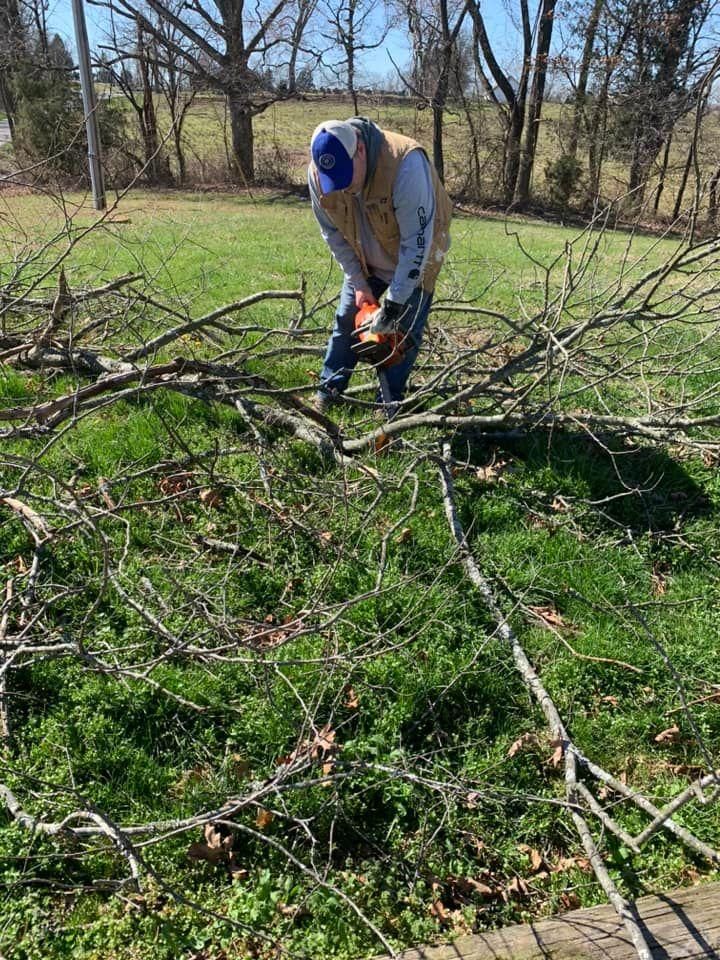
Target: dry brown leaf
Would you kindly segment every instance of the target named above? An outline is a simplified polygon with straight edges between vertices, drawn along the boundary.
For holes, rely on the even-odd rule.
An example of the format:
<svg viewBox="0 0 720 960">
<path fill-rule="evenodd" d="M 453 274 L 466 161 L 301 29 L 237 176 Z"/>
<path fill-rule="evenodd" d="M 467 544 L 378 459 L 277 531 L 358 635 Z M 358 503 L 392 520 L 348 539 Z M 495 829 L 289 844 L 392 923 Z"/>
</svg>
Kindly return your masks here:
<svg viewBox="0 0 720 960">
<path fill-rule="evenodd" d="M 193 484 L 193 475 L 188 472 L 178 472 L 161 477 L 157 484 L 161 493 L 165 496 L 177 496 L 187 491 Z"/>
<path fill-rule="evenodd" d="M 207 844 L 199 842 L 192 842 L 188 848 L 186 855 L 192 859 L 201 860 L 205 860 L 211 863 L 216 864 L 226 859 L 226 853 L 223 849 L 211 847 Z"/>
<path fill-rule="evenodd" d="M 233 850 L 234 836 L 228 827 L 219 824 L 207 823 L 204 827 L 204 834 L 205 842 L 195 842 L 190 845 L 187 851 L 187 856 L 193 859 L 206 861 L 215 864 L 231 861 Z"/>
<path fill-rule="evenodd" d="M 523 750 L 540 745 L 538 735 L 528 732 L 521 735 L 518 739 L 514 741 L 508 749 L 507 754 L 508 757 L 512 757 Z"/>
<path fill-rule="evenodd" d="M 261 831 L 265 831 L 274 820 L 274 815 L 271 811 L 264 808 L 259 808 L 255 821 L 257 828 Z"/>
<path fill-rule="evenodd" d="M 651 590 L 654 597 L 660 597 L 666 594 L 667 587 L 667 580 L 659 568 L 660 567 L 655 566 L 651 578 Z"/>
<path fill-rule="evenodd" d="M 551 872 L 556 873 L 561 872 L 565 872 L 572 869 L 578 869 L 584 872 L 591 870 L 591 865 L 589 860 L 584 857 L 573 857 L 562 857 L 556 864 L 551 867 Z"/>
<path fill-rule="evenodd" d="M 476 792 L 472 791 L 467 794 L 465 801 L 466 808 L 472 810 L 477 808 L 479 800 L 481 799 L 481 795 Z"/>
<path fill-rule="evenodd" d="M 530 887 L 524 879 L 516 875 L 506 888 L 506 892 L 509 897 L 516 899 L 527 899 L 531 893 Z"/>
<path fill-rule="evenodd" d="M 404 527 L 400 532 L 395 539 L 396 544 L 403 544 L 408 542 L 412 540 L 413 532 L 410 527 Z"/>
<path fill-rule="evenodd" d="M 681 739 L 681 735 L 679 729 L 675 724 L 659 733 L 654 738 L 655 742 L 660 743 L 678 743 Z"/>
<path fill-rule="evenodd" d="M 304 758 L 322 762 L 325 776 L 331 771 L 333 759 L 342 747 L 335 742 L 336 733 L 328 723 L 317 732 L 312 740 L 305 740 L 289 754 L 277 759 L 277 765 L 288 765 Z M 329 769 L 325 770 L 326 764 L 331 764 Z"/>
<path fill-rule="evenodd" d="M 458 904 L 467 903 L 467 898 L 474 895 L 479 895 L 485 897 L 491 897 L 496 896 L 502 891 L 497 888 L 494 888 L 485 883 L 468 876 L 457 876 L 451 875 L 446 878 L 447 883 L 450 888 L 453 900 Z"/>
<path fill-rule="evenodd" d="M 235 777 L 239 780 L 246 779 L 250 772 L 250 764 L 247 758 L 244 757 L 240 754 L 235 753 L 231 755 L 232 769 Z"/>
<path fill-rule="evenodd" d="M 554 747 L 554 753 L 549 757 L 547 762 L 554 768 L 558 767 L 562 760 L 564 755 L 564 750 L 563 741 L 555 739 L 550 742 L 550 746 Z"/>
<path fill-rule="evenodd" d="M 540 852 L 536 849 L 531 847 L 527 844 L 518 844 L 518 850 L 528 856 L 530 860 L 532 873 L 536 873 L 545 867 L 544 860 Z"/>
<path fill-rule="evenodd" d="M 579 898 L 573 891 L 564 891 L 560 897 L 560 904 L 564 910 L 573 910 L 578 909 L 581 905 Z"/>
<path fill-rule="evenodd" d="M 320 757 L 322 753 L 333 752 L 340 748 L 335 744 L 336 733 L 329 724 L 325 724 L 317 733 L 312 748 L 312 756 L 316 759 Z"/>
<path fill-rule="evenodd" d="M 448 922 L 449 913 L 443 904 L 439 899 L 432 902 L 429 908 L 430 915 L 437 919 L 440 923 L 445 924 Z"/>
<path fill-rule="evenodd" d="M 358 695 L 352 686 L 346 686 L 345 691 L 345 696 L 343 704 L 346 708 L 354 710 L 359 708 L 360 701 Z"/>
<path fill-rule="evenodd" d="M 572 631 L 576 632 L 577 628 L 565 621 L 563 617 L 553 606 L 531 605 L 527 609 L 544 627 L 560 630 Z"/>
<path fill-rule="evenodd" d="M 491 898 L 498 895 L 498 890 L 472 878 L 467 878 L 468 883 L 476 894 L 484 897 Z"/>
<path fill-rule="evenodd" d="M 171 793 L 175 796 L 179 796 L 183 795 L 189 786 L 209 780 L 212 775 L 212 770 L 210 766 L 206 764 L 198 764 L 193 767 L 183 771 L 178 779 L 170 789 Z"/>
<path fill-rule="evenodd" d="M 223 503 L 223 498 L 221 493 L 219 490 L 212 488 L 203 488 L 199 494 L 199 498 L 202 504 L 209 509 L 215 509 L 220 507 Z"/>
<path fill-rule="evenodd" d="M 497 460 L 487 465 L 476 468 L 475 475 L 479 481 L 490 484 L 497 482 L 503 478 L 503 474 L 507 471 L 510 466 L 510 461 L 506 460 Z"/>
<path fill-rule="evenodd" d="M 538 872 L 544 867 L 544 861 L 542 856 L 539 851 L 533 848 L 530 852 L 529 856 L 530 856 L 531 869 L 534 874 Z"/>
<path fill-rule="evenodd" d="M 552 502 L 551 507 L 555 512 L 565 513 L 569 511 L 570 507 L 568 503 L 562 496 L 559 495 L 554 498 Z"/>
<path fill-rule="evenodd" d="M 617 697 L 613 695 L 606 695 L 601 698 L 601 702 L 606 703 L 610 705 L 616 709 L 619 705 L 619 701 Z"/>
<path fill-rule="evenodd" d="M 323 544 L 329 544 L 333 539 L 333 535 L 332 531 L 323 531 L 319 533 L 319 538 Z"/>
</svg>

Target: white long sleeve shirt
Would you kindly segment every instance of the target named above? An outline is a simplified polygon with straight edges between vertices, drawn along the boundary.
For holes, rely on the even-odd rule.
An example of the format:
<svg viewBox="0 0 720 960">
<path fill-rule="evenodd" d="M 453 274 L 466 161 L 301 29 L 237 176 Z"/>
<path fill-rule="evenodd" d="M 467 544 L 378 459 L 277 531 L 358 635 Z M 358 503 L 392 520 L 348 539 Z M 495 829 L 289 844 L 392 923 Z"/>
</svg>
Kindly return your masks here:
<svg viewBox="0 0 720 960">
<path fill-rule="evenodd" d="M 354 196 L 362 247 L 369 270 L 389 284 L 387 296 L 394 302 L 405 303 L 422 280 L 422 274 L 432 243 L 435 201 L 428 158 L 421 150 L 415 149 L 406 155 L 399 166 L 392 189 L 393 207 L 400 231 L 400 245 L 397 265 L 388 255 L 372 232 L 365 210 L 362 192 Z M 313 178 L 309 172 L 308 180 L 313 211 L 323 236 L 336 260 L 355 289 L 368 291 L 368 286 L 360 263 L 353 249 L 322 208 Z"/>
</svg>

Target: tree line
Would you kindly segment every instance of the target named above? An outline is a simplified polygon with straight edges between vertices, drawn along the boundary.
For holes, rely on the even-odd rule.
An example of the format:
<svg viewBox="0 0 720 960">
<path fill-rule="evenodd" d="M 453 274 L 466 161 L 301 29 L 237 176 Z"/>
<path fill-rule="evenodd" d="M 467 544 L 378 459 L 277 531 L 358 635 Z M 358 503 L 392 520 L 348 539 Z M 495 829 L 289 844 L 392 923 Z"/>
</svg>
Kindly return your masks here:
<svg viewBox="0 0 720 960">
<path fill-rule="evenodd" d="M 407 40 L 407 57 L 399 63 L 388 53 L 393 86 L 432 116 L 432 158 L 442 178 L 447 174 L 447 114 L 460 118 L 469 157 L 466 191 L 471 194 L 488 159 L 488 110 L 492 118 L 497 201 L 522 209 L 533 201 L 533 176 L 538 160 L 538 136 L 551 82 L 564 104 L 557 146 L 543 171 L 554 204 L 592 206 L 601 194 L 601 177 L 606 164 L 619 165 L 627 185 L 629 207 L 638 210 L 648 202 L 658 210 L 681 120 L 692 118 L 695 133 L 681 143 L 684 156 L 676 207 L 698 167 L 698 130 L 711 108 L 717 60 L 715 0 L 509 0 L 490 22 L 480 0 L 339 0 L 268 0 L 248 6 L 241 0 L 218 0 L 214 4 L 176 0 L 89 0 L 103 11 L 106 33 L 94 53 L 97 79 L 125 95 L 137 125 L 139 149 L 131 159 L 150 183 L 187 182 L 183 127 L 195 95 L 208 91 L 224 99 L 229 120 L 229 174 L 239 184 L 256 182 L 255 119 L 273 104 L 314 88 L 317 76 L 346 93 L 356 113 L 369 52 L 383 47 L 391 29 L 402 28 Z M 65 165 L 77 168 L 82 126 L 72 122 L 81 112 L 72 60 L 61 39 L 47 30 L 45 0 L 0 0 L 0 95 L 16 146 L 32 159 L 63 155 Z M 112 140 L 117 118 L 108 102 L 102 104 L 105 140 Z M 157 115 L 159 100 L 170 117 L 171 135 L 161 144 Z M 714 218 L 720 167 L 709 178 L 710 211 Z M 652 173 L 656 182 L 654 196 L 646 196 Z M 63 153 L 71 137 L 79 149 Z M 512 57 L 506 53 L 508 42 L 517 50 Z"/>
</svg>

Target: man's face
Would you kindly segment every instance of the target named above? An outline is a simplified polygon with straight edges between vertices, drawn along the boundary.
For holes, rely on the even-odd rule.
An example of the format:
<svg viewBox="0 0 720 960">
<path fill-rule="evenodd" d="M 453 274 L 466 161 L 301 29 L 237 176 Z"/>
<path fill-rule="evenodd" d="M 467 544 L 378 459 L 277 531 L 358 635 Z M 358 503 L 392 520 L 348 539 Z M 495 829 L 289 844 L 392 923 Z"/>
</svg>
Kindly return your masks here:
<svg viewBox="0 0 720 960">
<path fill-rule="evenodd" d="M 358 138 L 358 142 L 355 154 L 353 158 L 353 178 L 350 184 L 346 189 L 345 192 L 353 194 L 359 193 L 364 186 L 367 169 L 367 156 L 365 144 L 362 138 Z"/>
</svg>

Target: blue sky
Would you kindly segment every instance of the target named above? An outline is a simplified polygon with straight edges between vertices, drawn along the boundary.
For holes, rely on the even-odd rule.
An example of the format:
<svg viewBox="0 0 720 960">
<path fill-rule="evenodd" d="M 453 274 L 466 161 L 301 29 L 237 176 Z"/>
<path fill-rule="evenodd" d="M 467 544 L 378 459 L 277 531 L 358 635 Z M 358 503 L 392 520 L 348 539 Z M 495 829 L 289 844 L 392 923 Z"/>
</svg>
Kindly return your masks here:
<svg viewBox="0 0 720 960">
<path fill-rule="evenodd" d="M 512 63 L 517 54 L 515 50 L 517 33 L 510 24 L 504 0 L 487 0 L 482 5 L 483 14 L 500 62 L 512 69 Z M 408 37 L 405 31 L 395 28 L 388 37 L 385 45 L 364 55 L 361 72 L 379 80 L 395 72 L 390 57 L 399 65 L 407 63 L 409 56 Z M 48 15 L 48 24 L 51 30 L 60 34 L 70 48 L 74 50 L 75 44 L 71 0 L 50 0 Z M 102 8 L 85 3 L 85 13 L 91 49 L 103 42 L 106 11 Z"/>
</svg>

